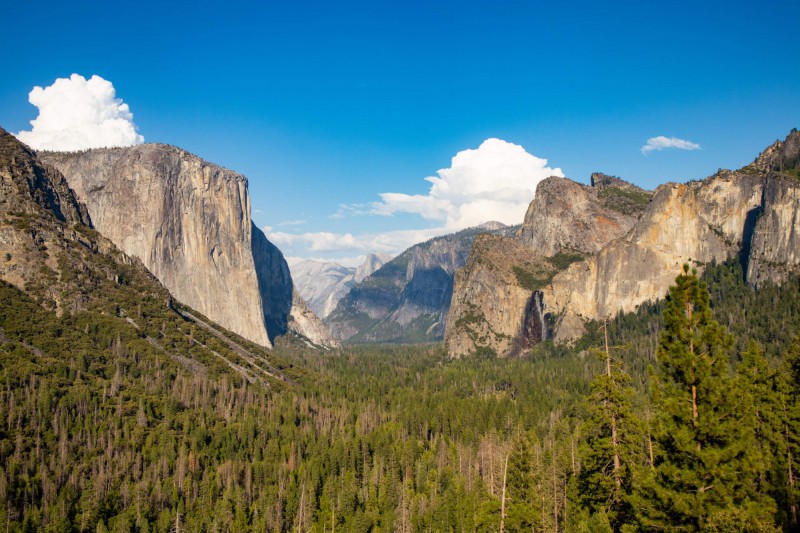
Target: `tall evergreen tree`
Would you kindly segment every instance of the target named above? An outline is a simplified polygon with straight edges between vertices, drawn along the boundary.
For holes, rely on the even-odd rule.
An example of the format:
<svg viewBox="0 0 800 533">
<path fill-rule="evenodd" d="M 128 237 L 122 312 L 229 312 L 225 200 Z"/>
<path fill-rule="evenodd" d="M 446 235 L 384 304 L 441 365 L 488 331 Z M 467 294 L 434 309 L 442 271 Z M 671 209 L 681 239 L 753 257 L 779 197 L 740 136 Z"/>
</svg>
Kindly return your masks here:
<svg viewBox="0 0 800 533">
<path fill-rule="evenodd" d="M 579 501 L 590 513 L 601 513 L 606 516 L 611 527 L 617 532 L 623 524 L 632 521 L 632 512 L 629 500 L 631 489 L 632 473 L 636 452 L 636 422 L 630 408 L 630 398 L 634 394 L 628 385 L 629 377 L 623 370 L 620 362 L 613 359 L 608 342 L 607 324 L 604 324 L 604 349 L 594 351 L 604 364 L 603 371 L 593 378 L 588 399 L 589 417 L 584 427 L 586 439 L 582 447 L 582 466 L 577 478 Z"/>
<path fill-rule="evenodd" d="M 781 495 L 776 498 L 779 504 L 778 521 L 786 524 L 788 530 L 795 531 L 800 530 L 800 484 L 797 478 L 800 468 L 800 336 L 797 336 L 787 351 L 778 376 L 777 385 L 778 396 L 779 436 L 783 445 L 775 457 L 777 488 Z"/>
<path fill-rule="evenodd" d="M 532 502 L 534 497 L 532 468 L 533 452 L 529 436 L 524 430 L 518 429 L 513 441 L 507 464 L 507 486 L 505 508 L 505 530 L 510 531 L 525 531 L 530 530 L 537 520 L 534 513 Z"/>
<path fill-rule="evenodd" d="M 749 421 L 754 431 L 754 445 L 749 455 L 750 465 L 757 476 L 755 483 L 755 490 L 764 509 L 772 506 L 774 501 L 781 502 L 786 508 L 787 494 L 785 487 L 787 479 L 785 461 L 788 443 L 784 429 L 785 407 L 787 400 L 787 392 L 781 384 L 782 378 L 780 370 L 773 369 L 763 355 L 759 346 L 755 341 L 751 340 L 747 349 L 743 353 L 737 369 L 737 377 L 739 384 L 739 392 L 749 403 L 752 410 L 749 414 Z M 788 522 L 785 516 L 779 516 L 778 521 L 784 524 Z"/>
<path fill-rule="evenodd" d="M 729 372 L 729 355 L 732 339 L 712 317 L 707 287 L 696 277 L 696 271 L 686 265 L 669 292 L 664 313 L 665 325 L 657 351 L 658 364 L 651 383 L 651 393 L 656 413 L 653 435 L 655 458 L 654 465 L 643 477 L 636 504 L 643 528 L 653 530 L 687 531 L 710 530 L 762 530 L 771 528 L 772 520 L 768 510 L 759 505 L 765 500 L 757 491 L 758 472 L 751 462 L 750 454 L 754 444 L 752 404 L 747 397 L 736 393 L 735 383 Z"/>
</svg>

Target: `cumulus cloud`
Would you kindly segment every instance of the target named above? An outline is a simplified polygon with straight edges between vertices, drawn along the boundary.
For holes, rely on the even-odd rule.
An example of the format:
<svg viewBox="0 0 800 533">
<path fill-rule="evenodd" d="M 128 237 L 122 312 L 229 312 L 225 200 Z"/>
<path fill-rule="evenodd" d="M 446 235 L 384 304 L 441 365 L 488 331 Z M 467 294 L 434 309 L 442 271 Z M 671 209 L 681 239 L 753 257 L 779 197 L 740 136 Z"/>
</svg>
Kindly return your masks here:
<svg viewBox="0 0 800 533">
<path fill-rule="evenodd" d="M 700 145 L 690 141 L 674 137 L 657 136 L 648 139 L 646 144 L 641 147 L 641 152 L 645 155 L 652 151 L 658 151 L 668 149 L 691 150 L 696 150 L 701 149 Z"/>
<path fill-rule="evenodd" d="M 51 85 L 44 88 L 37 86 L 29 93 L 29 102 L 38 108 L 39 115 L 31 122 L 32 131 L 19 131 L 17 138 L 35 149 L 68 151 L 111 146 L 128 146 L 144 142 L 144 138 L 137 133 L 129 106 L 117 97 L 112 83 L 96 75 L 88 80 L 77 74 L 73 74 L 68 78 L 59 78 Z"/>
<path fill-rule="evenodd" d="M 547 160 L 528 153 L 523 147 L 495 138 L 489 138 L 477 148 L 460 151 L 452 158 L 450 167 L 438 171 L 436 176 L 424 178 L 430 185 L 427 194 L 407 194 L 399 192 L 382 193 L 378 202 L 340 205 L 330 218 L 335 220 L 349 217 L 370 215 L 391 216 L 401 213 L 415 214 L 427 220 L 425 229 L 404 229 L 379 233 L 366 233 L 360 234 L 328 232 L 291 233 L 270 228 L 264 228 L 270 240 L 294 257 L 324 256 L 341 258 L 346 255 L 352 257 L 371 252 L 398 253 L 425 240 L 491 221 L 512 225 L 521 223 L 539 182 L 552 175 L 563 177 L 562 169 L 547 167 Z"/>
<path fill-rule="evenodd" d="M 441 221 L 446 229 L 453 231 L 481 224 L 488 221 L 497 221 L 510 225 L 522 223 L 527 207 L 534 196 L 536 187 L 541 180 L 552 175 L 564 177 L 560 168 L 549 168 L 546 160 L 530 154 L 521 146 L 491 137 L 484 141 L 478 148 L 461 151 L 453 157 L 449 168 L 439 170 L 436 176 L 424 178 L 432 184 L 427 194 L 408 195 L 403 193 L 391 192 L 380 194 L 381 201 L 372 203 L 370 213 L 389 216 L 402 212 L 417 214 L 428 220 Z"/>
<path fill-rule="evenodd" d="M 408 248 L 413 245 L 439 235 L 448 234 L 449 230 L 443 228 L 398 230 L 381 233 L 367 233 L 355 235 L 351 233 L 313 232 L 297 234 L 275 231 L 269 231 L 265 229 L 267 237 L 280 248 L 303 249 L 315 254 L 358 252 L 364 253 L 375 252 L 381 252 L 395 254 Z"/>
</svg>

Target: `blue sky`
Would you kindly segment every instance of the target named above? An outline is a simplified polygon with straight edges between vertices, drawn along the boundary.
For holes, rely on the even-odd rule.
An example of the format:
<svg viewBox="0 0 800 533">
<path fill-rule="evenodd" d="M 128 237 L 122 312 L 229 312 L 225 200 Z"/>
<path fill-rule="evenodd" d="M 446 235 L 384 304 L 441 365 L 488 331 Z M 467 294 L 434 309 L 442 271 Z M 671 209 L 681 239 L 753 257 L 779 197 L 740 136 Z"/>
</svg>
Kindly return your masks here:
<svg viewBox="0 0 800 533">
<path fill-rule="evenodd" d="M 270 228 L 287 256 L 353 258 L 375 245 L 399 247 L 405 241 L 449 227 L 444 220 L 386 208 L 380 193 L 426 196 L 432 184 L 423 179 L 451 166 L 451 158 L 494 137 L 519 146 L 569 177 L 585 182 L 595 170 L 615 174 L 650 189 L 664 182 L 706 177 L 721 167 L 737 167 L 751 161 L 762 148 L 800 124 L 800 63 L 795 26 L 800 17 L 799 2 L 418 2 L 295 2 L 170 3 L 16 2 L 3 8 L 4 67 L 0 72 L 0 125 L 14 133 L 28 129 L 38 110 L 27 102 L 30 90 L 76 73 L 108 79 L 133 113 L 133 120 L 146 141 L 171 143 L 249 176 L 255 223 Z M 658 136 L 676 137 L 698 144 L 702 149 L 640 152 L 647 139 Z M 290 235 L 330 233 L 325 244 L 309 249 L 311 241 Z"/>
</svg>

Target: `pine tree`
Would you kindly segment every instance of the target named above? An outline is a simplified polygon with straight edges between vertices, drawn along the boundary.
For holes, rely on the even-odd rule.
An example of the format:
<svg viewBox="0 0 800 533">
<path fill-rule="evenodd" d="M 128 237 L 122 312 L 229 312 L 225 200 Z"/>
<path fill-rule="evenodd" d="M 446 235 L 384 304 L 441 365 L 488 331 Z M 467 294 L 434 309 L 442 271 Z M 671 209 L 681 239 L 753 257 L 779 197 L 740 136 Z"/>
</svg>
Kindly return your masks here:
<svg viewBox="0 0 800 533">
<path fill-rule="evenodd" d="M 629 502 L 636 445 L 637 423 L 630 409 L 630 397 L 635 393 L 628 387 L 629 377 L 622 369 L 620 363 L 612 358 L 608 341 L 607 324 L 604 324 L 604 349 L 594 351 L 604 364 L 604 370 L 594 378 L 591 385 L 591 393 L 588 398 L 589 418 L 584 427 L 586 438 L 581 450 L 582 464 L 577 480 L 580 504 L 590 512 L 605 514 L 613 530 L 619 530 L 622 524 L 632 521 L 632 510 Z"/>
<path fill-rule="evenodd" d="M 797 477 L 800 472 L 800 335 L 794 339 L 786 353 L 778 375 L 777 383 L 779 428 L 778 433 L 782 445 L 775 457 L 775 487 L 779 495 L 775 496 L 779 506 L 778 521 L 787 525 L 789 530 L 795 531 L 800 529 L 800 511 L 797 507 L 800 503 L 800 484 Z"/>
<path fill-rule="evenodd" d="M 751 410 L 744 414 L 754 431 L 754 445 L 748 455 L 752 472 L 755 476 L 753 489 L 763 510 L 771 509 L 771 514 L 775 514 L 774 501 L 783 497 L 785 492 L 780 488 L 783 484 L 783 468 L 776 468 L 785 456 L 786 442 L 782 433 L 783 424 L 782 407 L 786 402 L 780 386 L 780 375 L 772 369 L 755 341 L 751 340 L 747 349 L 742 354 L 741 361 L 737 368 L 738 392 Z"/>
<path fill-rule="evenodd" d="M 535 495 L 533 489 L 532 463 L 533 455 L 530 439 L 524 429 L 518 428 L 512 443 L 512 448 L 507 461 L 507 482 L 506 499 L 504 508 L 505 526 L 505 531 L 525 531 L 530 530 L 536 519 L 532 504 L 533 499 Z"/>
<path fill-rule="evenodd" d="M 664 313 L 665 325 L 657 351 L 658 364 L 651 383 L 651 394 L 656 413 L 653 435 L 655 463 L 641 481 L 636 505 L 644 529 L 680 531 L 717 530 L 769 530 L 772 520 L 758 504 L 761 499 L 755 490 L 758 473 L 752 464 L 750 455 L 754 442 L 751 402 L 736 391 L 735 383 L 729 372 L 729 355 L 732 339 L 712 317 L 707 288 L 686 265 L 669 292 Z"/>
</svg>

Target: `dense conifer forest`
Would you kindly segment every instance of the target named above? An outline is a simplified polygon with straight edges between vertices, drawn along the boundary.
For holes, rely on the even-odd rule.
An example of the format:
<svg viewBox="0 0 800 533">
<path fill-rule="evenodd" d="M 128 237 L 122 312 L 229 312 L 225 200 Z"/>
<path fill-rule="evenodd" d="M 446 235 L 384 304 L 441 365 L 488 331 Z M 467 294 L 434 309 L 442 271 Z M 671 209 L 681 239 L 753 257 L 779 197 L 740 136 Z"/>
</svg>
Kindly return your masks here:
<svg viewBox="0 0 800 533">
<path fill-rule="evenodd" d="M 252 380 L 223 361 L 226 344 L 154 297 L 150 308 L 111 300 L 125 298 L 124 287 L 102 307 L 58 315 L 9 285 L 0 284 L 0 528 L 10 531 L 312 531 L 316 532 L 441 531 L 797 531 L 797 472 L 800 439 L 800 277 L 755 291 L 745 286 L 740 264 L 709 265 L 700 279 L 687 267 L 664 299 L 603 323 L 594 323 L 574 347 L 542 343 L 519 359 L 499 359 L 489 352 L 450 362 L 440 345 L 357 347 L 322 352 L 288 337 L 279 342 L 268 363 L 283 379 Z M 180 353 L 203 357 L 202 369 L 192 367 Z M 132 318 L 119 325 L 120 307 Z"/>
</svg>

